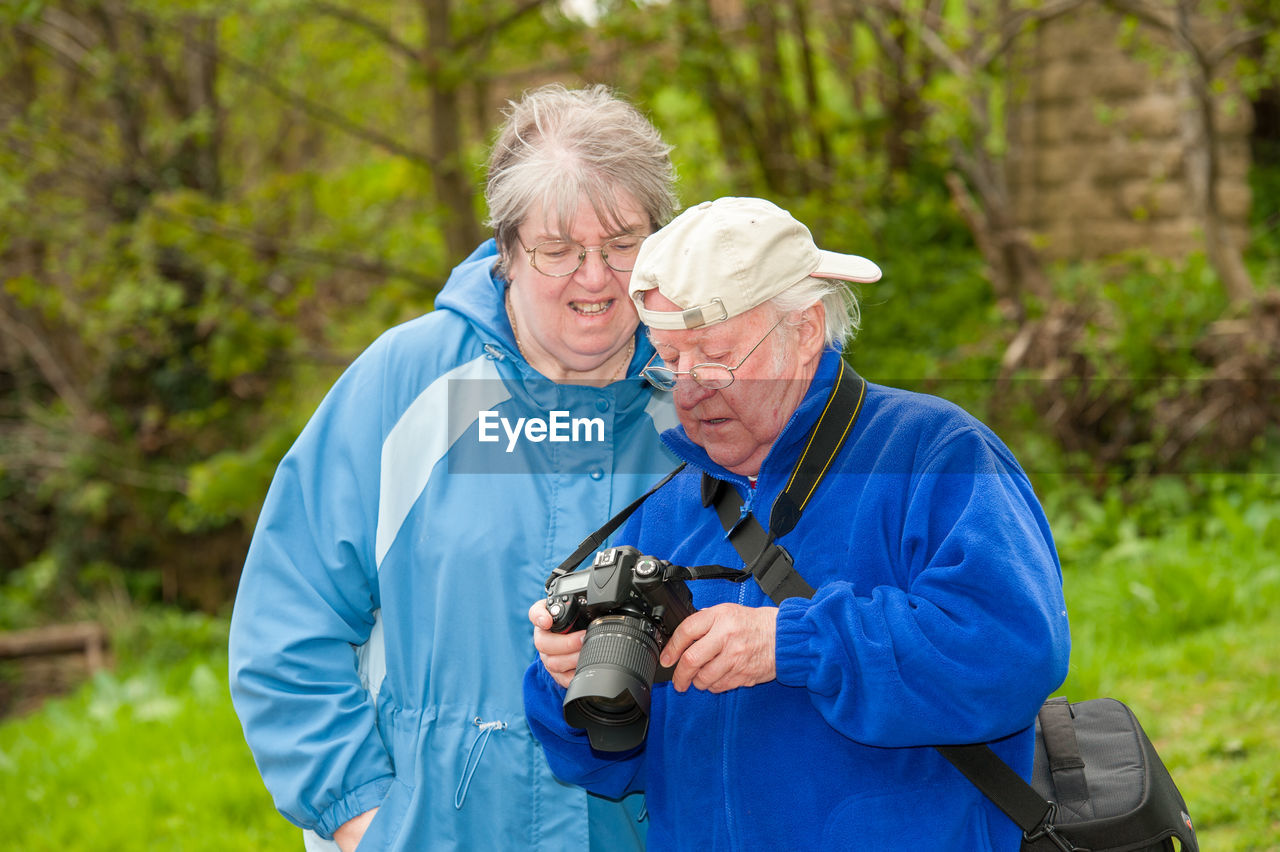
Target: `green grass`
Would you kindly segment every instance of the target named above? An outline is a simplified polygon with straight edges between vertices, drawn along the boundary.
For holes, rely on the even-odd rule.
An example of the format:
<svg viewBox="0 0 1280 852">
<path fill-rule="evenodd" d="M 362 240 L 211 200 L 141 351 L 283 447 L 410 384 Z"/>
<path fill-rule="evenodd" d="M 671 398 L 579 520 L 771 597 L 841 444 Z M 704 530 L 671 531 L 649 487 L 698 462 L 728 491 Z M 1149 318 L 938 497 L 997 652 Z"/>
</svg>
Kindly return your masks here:
<svg viewBox="0 0 1280 852">
<path fill-rule="evenodd" d="M 1203 851 L 1244 852 L 1280 849 L 1280 619 L 1280 476 L 1217 476 L 1188 480 L 1159 479 L 1103 501 L 1065 501 L 1051 514 L 1064 567 L 1064 581 L 1073 636 L 1071 671 L 1060 692 L 1075 700 L 1106 695 L 1126 702 L 1144 725 L 1188 803 Z"/>
<path fill-rule="evenodd" d="M 301 833 L 276 813 L 246 747 L 228 698 L 225 650 L 225 622 L 168 614 L 150 619 L 148 628 L 124 637 L 119 674 L 101 673 L 71 696 L 50 701 L 37 713 L 0 724 L 0 800 L 9 819 L 13 848 L 37 852 L 60 850 L 181 850 L 200 851 L 301 849 Z M 167 621 L 197 627 L 174 637 L 172 626 L 155 629 L 155 623 Z M 148 644 L 147 654 L 135 658 L 139 641 Z M 184 654 L 178 643 L 184 639 L 191 643 Z"/>
<path fill-rule="evenodd" d="M 1076 700 L 1107 695 L 1129 703 L 1156 744 L 1186 798 L 1205 852 L 1250 852 L 1280 849 L 1280 654 L 1280 476 L 1224 476 L 1118 484 L 1102 501 L 1058 485 L 1045 498 L 1062 556 L 1073 635 L 1072 671 L 1060 692 Z M 300 833 L 276 813 L 253 765 L 228 700 L 225 671 L 225 621 L 166 612 L 136 615 L 117 631 L 118 674 L 102 674 L 71 696 L 50 702 L 36 714 L 0 723 L 0 794 L 12 847 L 25 850 L 300 850 Z"/>
</svg>

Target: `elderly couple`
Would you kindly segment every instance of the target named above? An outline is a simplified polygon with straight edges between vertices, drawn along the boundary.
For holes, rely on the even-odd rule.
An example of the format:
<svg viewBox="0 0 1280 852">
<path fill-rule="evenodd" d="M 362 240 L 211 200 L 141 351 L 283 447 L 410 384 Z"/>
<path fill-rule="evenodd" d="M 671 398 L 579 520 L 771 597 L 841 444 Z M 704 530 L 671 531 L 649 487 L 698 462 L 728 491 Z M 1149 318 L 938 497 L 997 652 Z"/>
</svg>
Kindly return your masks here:
<svg viewBox="0 0 1280 852">
<path fill-rule="evenodd" d="M 669 149 L 645 118 L 606 89 L 544 88 L 513 104 L 490 157 L 486 197 L 495 236 L 455 270 L 431 313 L 388 331 L 354 362 L 328 394 L 276 472 L 253 537 L 232 619 L 230 689 L 250 747 L 277 806 L 315 849 L 714 849 L 1017 850 L 1021 832 L 931 746 L 985 741 L 1025 777 L 1032 767 L 1032 725 L 1042 701 L 1065 678 L 1069 641 L 1058 562 L 1048 525 L 1026 476 L 997 436 L 955 406 L 935 398 L 867 383 L 856 419 L 794 524 L 776 538 L 814 594 L 771 600 L 755 580 L 690 582 L 695 609 L 660 652 L 673 677 L 653 689 L 647 738 L 627 752 L 594 751 L 586 732 L 566 724 L 562 705 L 582 648 L 583 630 L 554 634 L 541 589 L 551 569 L 606 520 L 682 461 L 686 465 L 632 514 L 615 541 L 679 565 L 744 565 L 714 506 L 704 503 L 704 480 L 741 498 L 742 512 L 768 519 L 843 368 L 842 350 L 859 322 L 847 281 L 876 282 L 881 271 L 864 257 L 819 250 L 805 226 L 763 199 L 727 198 L 694 206 L 676 217 Z M 485 410 L 515 420 L 554 411 L 605 423 L 603 442 L 522 441 L 518 453 L 479 440 L 477 423 Z"/>
</svg>

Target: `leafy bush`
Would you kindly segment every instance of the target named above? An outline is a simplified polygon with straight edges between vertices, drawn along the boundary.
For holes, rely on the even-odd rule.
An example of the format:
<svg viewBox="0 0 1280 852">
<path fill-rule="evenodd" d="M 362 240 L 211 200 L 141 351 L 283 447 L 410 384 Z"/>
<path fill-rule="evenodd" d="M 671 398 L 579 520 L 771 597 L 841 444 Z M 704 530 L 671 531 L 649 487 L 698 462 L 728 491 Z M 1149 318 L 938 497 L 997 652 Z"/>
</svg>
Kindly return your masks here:
<svg viewBox="0 0 1280 852">
<path fill-rule="evenodd" d="M 1280 489 L 1280 477 L 1265 474 L 1247 475 L 1215 474 L 1183 478 L 1164 476 L 1119 483 L 1098 500 L 1082 495 L 1082 488 L 1069 486 L 1046 495 L 1046 509 L 1054 520 L 1055 534 L 1072 598 L 1083 614 L 1080 629 L 1087 631 L 1094 625 L 1106 625 L 1106 645 L 1125 652 L 1137 646 L 1170 643 L 1187 634 L 1227 624 L 1250 624 L 1265 620 L 1280 609 Z"/>
<path fill-rule="evenodd" d="M 1026 348 L 1018 357 L 1020 369 L 1007 384 L 1009 393 L 995 414 L 1000 425 L 1019 433 L 1037 429 L 1054 440 L 1051 450 L 1077 473 L 1103 481 L 1111 475 L 1255 470 L 1259 455 L 1280 437 L 1274 412 L 1280 409 L 1280 295 L 1263 293 L 1250 305 L 1228 306 L 1202 257 L 1176 261 L 1132 254 L 1109 265 L 1076 265 L 1059 271 L 1055 303 L 1025 331 Z"/>
</svg>

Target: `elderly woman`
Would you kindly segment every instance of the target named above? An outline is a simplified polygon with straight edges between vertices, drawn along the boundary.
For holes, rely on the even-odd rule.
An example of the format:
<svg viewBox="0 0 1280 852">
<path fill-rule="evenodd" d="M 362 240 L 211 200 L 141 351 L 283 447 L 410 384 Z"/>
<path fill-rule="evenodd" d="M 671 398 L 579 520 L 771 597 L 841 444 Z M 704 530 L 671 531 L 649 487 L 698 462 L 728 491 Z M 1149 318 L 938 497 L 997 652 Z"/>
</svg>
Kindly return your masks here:
<svg viewBox="0 0 1280 852">
<path fill-rule="evenodd" d="M 556 86 L 534 91 L 512 106 L 491 154 L 486 195 L 495 236 L 454 270 L 432 313 L 387 331 L 355 361 L 328 394 L 275 474 L 250 547 L 231 623 L 230 690 L 248 742 L 280 812 L 307 831 L 308 848 L 372 849 L 628 849 L 644 845 L 637 803 L 604 800 L 554 780 L 526 725 L 520 693 L 521 674 L 534 655 L 524 612 L 558 557 L 675 464 L 657 437 L 674 419 L 670 405 L 637 376 L 652 355 L 626 291 L 642 240 L 675 214 L 670 150 L 647 119 L 602 87 L 573 91 Z"/>
</svg>

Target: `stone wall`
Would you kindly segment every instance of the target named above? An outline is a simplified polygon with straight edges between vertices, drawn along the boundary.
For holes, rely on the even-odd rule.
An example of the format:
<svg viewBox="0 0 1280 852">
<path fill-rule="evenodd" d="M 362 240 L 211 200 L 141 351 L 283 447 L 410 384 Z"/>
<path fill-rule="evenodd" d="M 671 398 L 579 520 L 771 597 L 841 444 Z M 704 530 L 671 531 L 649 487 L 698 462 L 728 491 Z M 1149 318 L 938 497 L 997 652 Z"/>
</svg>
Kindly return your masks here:
<svg viewBox="0 0 1280 852">
<path fill-rule="evenodd" d="M 1187 178 L 1188 138 L 1194 115 L 1186 71 L 1173 61 L 1157 67 L 1120 33 L 1121 18 L 1098 6 L 1088 6 L 1043 25 L 1021 56 L 1010 116 L 1010 187 L 1019 219 L 1033 233 L 1034 243 L 1047 259 L 1090 259 L 1131 249 L 1146 249 L 1167 257 L 1204 249 Z M 1228 94 L 1217 101 L 1217 134 L 1220 146 L 1219 206 L 1237 245 L 1243 246 L 1251 198 L 1248 186 L 1250 113 L 1246 99 Z M 1144 27 L 1142 38 L 1156 40 L 1161 37 Z"/>
</svg>

